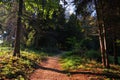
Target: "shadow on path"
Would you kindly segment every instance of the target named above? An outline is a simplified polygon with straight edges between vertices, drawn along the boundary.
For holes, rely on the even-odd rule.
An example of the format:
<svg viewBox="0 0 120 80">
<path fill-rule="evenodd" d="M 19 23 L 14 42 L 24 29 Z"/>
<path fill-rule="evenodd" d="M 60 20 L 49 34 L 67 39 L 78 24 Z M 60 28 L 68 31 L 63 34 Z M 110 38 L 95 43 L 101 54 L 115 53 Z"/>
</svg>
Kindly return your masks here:
<svg viewBox="0 0 120 80">
<path fill-rule="evenodd" d="M 36 69 L 40 69 L 50 71 L 59 73 L 64 74 L 71 74 L 69 75 L 82 74 L 90 75 L 101 76 L 106 76 L 108 78 L 120 79 L 120 75 L 112 73 L 108 72 L 110 73 L 96 73 L 88 71 L 82 71 L 76 72 L 78 71 L 74 72 L 66 71 L 53 68 L 45 67 L 40 65 L 36 63 L 32 60 L 25 57 L 21 57 L 24 59 L 29 60 L 33 63 L 32 67 Z M 44 61 L 48 60 L 46 59 L 44 60 L 42 61 Z"/>
<path fill-rule="evenodd" d="M 85 71 L 77 72 L 73 72 L 61 70 L 50 68 L 41 66 L 37 64 L 34 64 L 34 68 L 37 69 L 39 69 L 51 71 L 63 74 L 68 74 L 69 72 L 70 75 L 81 74 L 85 74 L 99 76 L 106 76 L 108 78 L 120 79 L 120 75 L 111 73 L 96 73 L 87 71 L 83 72 Z"/>
</svg>

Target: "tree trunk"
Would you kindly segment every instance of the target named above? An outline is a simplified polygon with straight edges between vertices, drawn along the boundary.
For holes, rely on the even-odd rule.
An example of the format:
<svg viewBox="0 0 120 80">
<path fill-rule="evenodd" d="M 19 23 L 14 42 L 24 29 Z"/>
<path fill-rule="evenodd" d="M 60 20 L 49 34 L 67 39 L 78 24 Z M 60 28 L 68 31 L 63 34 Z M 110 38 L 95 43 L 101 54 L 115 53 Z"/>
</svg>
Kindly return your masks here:
<svg viewBox="0 0 120 80">
<path fill-rule="evenodd" d="M 104 33 L 103 31 L 104 35 L 104 42 L 105 50 L 105 54 L 106 66 L 104 67 L 109 68 L 110 68 L 109 59 L 108 53 L 109 55 L 108 51 L 107 40 L 107 36 L 105 22 L 103 26 L 104 28 L 103 29 Z M 104 19 L 103 18 L 103 20 L 104 20 Z"/>
<path fill-rule="evenodd" d="M 99 31 L 98 29 L 99 33 L 99 35 L 100 47 L 102 59 L 103 66 L 106 67 L 105 53 L 105 48 L 104 43 L 103 32 L 102 21 L 101 23 L 102 20 L 99 13 L 100 13 L 99 10 L 101 9 L 98 9 L 97 1 L 95 0 L 94 1 L 97 15 L 97 22 Z"/>
<path fill-rule="evenodd" d="M 17 26 L 16 30 L 15 43 L 14 51 L 13 56 L 17 56 L 20 57 L 20 40 L 21 26 L 22 26 L 21 22 L 22 12 L 23 4 L 23 0 L 19 0 L 19 9 L 18 13 Z"/>
<path fill-rule="evenodd" d="M 106 68 L 110 68 L 109 60 L 109 56 L 108 45 L 108 33 L 107 29 L 108 27 L 108 23 L 105 21 L 106 17 L 106 13 L 104 11 L 108 10 L 108 8 L 107 9 L 104 7 L 103 7 L 105 3 L 104 0 L 102 0 L 100 1 L 101 9 L 102 17 L 101 15 L 103 23 L 102 24 L 103 28 L 103 32 L 104 36 L 103 34 L 104 41 L 104 45 L 105 53 L 106 64 Z M 107 4 L 105 5 L 108 7 Z M 108 13 L 107 12 L 107 14 L 108 14 Z"/>
<path fill-rule="evenodd" d="M 99 25 L 99 35 L 100 47 L 102 59 L 103 66 L 106 67 L 105 52 L 105 48 L 104 43 L 103 32 L 101 30 Z M 101 25 L 101 27 L 102 27 L 102 26 Z"/>
</svg>

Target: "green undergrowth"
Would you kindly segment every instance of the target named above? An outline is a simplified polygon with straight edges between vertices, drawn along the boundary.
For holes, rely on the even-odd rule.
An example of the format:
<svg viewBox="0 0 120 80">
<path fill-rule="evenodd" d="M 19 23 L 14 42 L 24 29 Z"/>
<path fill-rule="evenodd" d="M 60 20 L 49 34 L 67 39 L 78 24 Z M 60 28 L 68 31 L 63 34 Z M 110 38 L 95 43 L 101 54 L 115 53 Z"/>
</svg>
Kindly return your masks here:
<svg viewBox="0 0 120 80">
<path fill-rule="evenodd" d="M 83 68 L 81 69 L 85 68 L 83 69 L 88 69 L 94 67 L 92 68 L 101 67 L 102 68 L 101 64 L 100 63 L 100 62 L 95 61 L 97 60 L 95 56 L 95 59 L 92 59 L 90 55 L 90 54 L 87 53 L 87 57 L 86 55 L 85 57 L 78 54 L 73 53 L 72 51 L 70 51 L 63 53 L 63 54 L 61 58 L 62 67 L 66 70 L 71 70 Z M 93 65 L 95 66 L 92 66 Z"/>
<path fill-rule="evenodd" d="M 29 74 L 33 72 L 35 69 L 37 64 L 40 64 L 41 60 L 45 59 L 46 58 L 46 54 L 42 52 L 37 53 L 33 51 L 21 51 L 21 56 L 20 58 L 16 57 L 13 57 L 12 54 L 13 53 L 12 50 L 4 51 L 2 50 L 0 53 L 0 80 L 7 80 L 5 79 L 14 80 L 27 80 L 29 78 Z"/>
<path fill-rule="evenodd" d="M 82 55 L 82 57 L 79 55 L 74 54 L 72 51 L 67 52 L 63 53 L 63 54 L 60 61 L 63 68 L 65 70 L 69 72 L 69 71 L 86 72 L 86 71 L 91 73 L 95 73 L 95 74 L 97 73 L 103 75 L 101 74 L 106 74 L 103 76 L 99 78 L 103 78 L 101 79 L 99 80 L 109 80 L 113 79 L 116 80 L 118 79 L 110 78 L 108 77 L 113 77 L 111 76 L 118 78 L 118 76 L 120 80 L 120 67 L 119 65 L 115 65 L 111 64 L 110 66 L 112 67 L 109 69 L 107 69 L 102 66 L 101 62 L 97 61 L 96 57 L 95 59 L 93 58 L 92 60 L 91 55 L 89 59 L 89 57 L 90 53 L 89 56 L 87 52 L 87 54 L 84 58 Z M 100 79 L 93 79 L 94 80 L 98 80 Z M 91 79 L 89 80 L 92 80 L 92 77 Z"/>
</svg>

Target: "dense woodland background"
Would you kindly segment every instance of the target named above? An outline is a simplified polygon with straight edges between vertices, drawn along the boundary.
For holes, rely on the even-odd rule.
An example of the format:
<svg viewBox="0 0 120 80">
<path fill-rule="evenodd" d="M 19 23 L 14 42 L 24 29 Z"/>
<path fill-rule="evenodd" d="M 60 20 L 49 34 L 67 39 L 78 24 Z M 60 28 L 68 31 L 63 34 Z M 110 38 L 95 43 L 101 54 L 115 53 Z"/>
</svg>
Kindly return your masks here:
<svg viewBox="0 0 120 80">
<path fill-rule="evenodd" d="M 30 50 L 41 51 L 47 53 L 52 53 L 57 54 L 62 52 L 67 51 L 73 56 L 75 55 L 84 58 L 82 57 L 92 60 L 96 60 L 96 61 L 101 63 L 104 68 L 111 68 L 110 64 L 119 65 L 120 63 L 120 11 L 120 1 L 118 0 L 0 0 L 0 40 L 1 52 L 3 47 L 7 47 L 12 48 L 12 52 L 11 52 L 13 56 L 21 57 L 22 55 L 21 50 L 26 50 L 26 49 Z"/>
</svg>

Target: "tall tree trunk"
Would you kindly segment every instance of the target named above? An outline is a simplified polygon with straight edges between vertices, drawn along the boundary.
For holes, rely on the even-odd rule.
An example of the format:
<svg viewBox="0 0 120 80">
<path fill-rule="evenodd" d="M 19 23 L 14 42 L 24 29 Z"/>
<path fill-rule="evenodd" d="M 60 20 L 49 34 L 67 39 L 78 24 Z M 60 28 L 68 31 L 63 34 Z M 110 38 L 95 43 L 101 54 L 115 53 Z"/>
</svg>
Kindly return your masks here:
<svg viewBox="0 0 120 80">
<path fill-rule="evenodd" d="M 22 12 L 23 4 L 23 0 L 19 0 L 19 9 L 18 13 L 17 26 L 16 30 L 15 43 L 14 51 L 13 56 L 17 56 L 20 57 L 20 40 L 21 26 L 22 26 L 21 22 Z"/>
<path fill-rule="evenodd" d="M 102 21 L 99 13 L 101 12 L 99 12 L 100 10 L 98 7 L 97 2 L 98 1 L 94 0 L 96 10 L 97 16 L 97 23 L 99 31 L 98 29 L 99 33 L 99 35 L 100 47 L 102 59 L 103 66 L 106 67 L 105 53 L 105 48 L 104 43 L 103 32 Z"/>
<path fill-rule="evenodd" d="M 103 35 L 103 31 L 101 30 L 102 26 L 99 26 L 99 36 L 100 46 L 102 59 L 103 66 L 106 67 L 105 52 L 104 39 Z"/>
<path fill-rule="evenodd" d="M 101 7 L 102 17 L 101 15 L 103 23 L 102 26 L 103 26 L 103 30 L 104 36 L 103 34 L 104 42 L 105 54 L 106 64 L 106 68 L 110 68 L 109 59 L 108 45 L 107 39 L 108 41 L 108 35 L 106 34 L 108 34 L 107 30 L 108 26 L 107 22 L 105 20 L 106 17 L 104 11 L 105 11 L 107 10 L 103 7 L 104 5 L 104 0 L 102 0 L 100 1 Z M 107 5 L 107 4 L 106 3 L 106 5 Z M 108 11 L 108 8 L 107 9 Z M 108 14 L 108 13 L 107 12 L 107 14 Z"/>
</svg>

